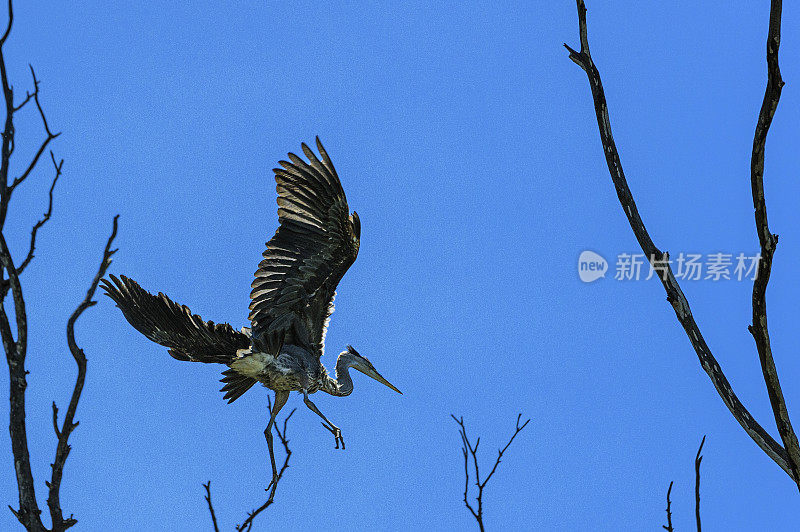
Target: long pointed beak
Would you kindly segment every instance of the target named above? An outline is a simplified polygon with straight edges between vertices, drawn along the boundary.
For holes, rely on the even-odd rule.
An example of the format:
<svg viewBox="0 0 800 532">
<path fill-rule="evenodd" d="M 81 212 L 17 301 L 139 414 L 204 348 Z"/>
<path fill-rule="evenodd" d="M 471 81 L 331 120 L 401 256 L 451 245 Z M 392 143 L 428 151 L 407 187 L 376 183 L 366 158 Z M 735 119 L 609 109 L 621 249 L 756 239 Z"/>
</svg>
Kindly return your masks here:
<svg viewBox="0 0 800 532">
<path fill-rule="evenodd" d="M 402 395 L 402 392 L 393 385 L 377 372 L 378 371 L 363 370 L 357 367 L 353 366 L 353 368 L 359 371 L 381 383 L 385 385 L 394 391 Z"/>
</svg>

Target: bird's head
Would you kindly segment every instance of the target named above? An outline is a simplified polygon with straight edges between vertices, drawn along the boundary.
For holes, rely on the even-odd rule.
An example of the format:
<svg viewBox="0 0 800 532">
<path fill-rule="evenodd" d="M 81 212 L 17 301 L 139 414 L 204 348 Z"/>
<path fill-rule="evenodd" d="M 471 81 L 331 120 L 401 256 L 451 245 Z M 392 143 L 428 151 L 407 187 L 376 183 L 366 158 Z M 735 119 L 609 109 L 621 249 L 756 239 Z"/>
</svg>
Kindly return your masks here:
<svg viewBox="0 0 800 532">
<path fill-rule="evenodd" d="M 359 354 L 352 346 L 348 345 L 346 350 L 340 354 L 340 358 L 347 358 L 348 366 L 363 373 L 368 376 L 381 383 L 398 393 L 402 394 L 403 393 L 388 381 L 376 370 L 371 362 L 365 357 Z"/>
</svg>

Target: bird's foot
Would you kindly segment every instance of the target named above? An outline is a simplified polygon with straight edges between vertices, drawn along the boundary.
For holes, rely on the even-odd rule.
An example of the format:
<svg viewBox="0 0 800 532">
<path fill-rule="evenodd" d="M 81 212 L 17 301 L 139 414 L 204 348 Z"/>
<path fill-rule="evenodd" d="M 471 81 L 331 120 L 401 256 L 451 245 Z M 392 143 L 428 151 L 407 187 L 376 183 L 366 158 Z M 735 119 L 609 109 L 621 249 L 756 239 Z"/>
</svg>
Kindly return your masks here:
<svg viewBox="0 0 800 532">
<path fill-rule="evenodd" d="M 333 425 L 329 425 L 323 422 L 322 425 L 335 436 L 335 448 L 338 449 L 341 442 L 341 449 L 345 451 L 345 444 L 341 432 L 339 428 Z"/>
</svg>

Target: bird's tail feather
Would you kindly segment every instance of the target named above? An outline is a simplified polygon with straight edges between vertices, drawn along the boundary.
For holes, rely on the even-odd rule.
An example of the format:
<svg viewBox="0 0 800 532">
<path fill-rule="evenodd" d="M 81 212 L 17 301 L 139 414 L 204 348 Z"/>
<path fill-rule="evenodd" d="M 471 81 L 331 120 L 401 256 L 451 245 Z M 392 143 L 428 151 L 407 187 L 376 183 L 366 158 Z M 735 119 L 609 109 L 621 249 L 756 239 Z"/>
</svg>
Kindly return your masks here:
<svg viewBox="0 0 800 532">
<path fill-rule="evenodd" d="M 257 382 L 255 378 L 248 377 L 239 373 L 232 369 L 222 372 L 223 376 L 220 382 L 225 383 L 220 391 L 225 392 L 224 399 L 231 403 L 237 399 L 252 387 Z"/>
<path fill-rule="evenodd" d="M 177 360 L 227 364 L 234 360 L 239 349 L 246 349 L 251 345 L 249 336 L 234 329 L 227 323 L 217 324 L 211 321 L 206 322 L 198 315 L 192 313 L 188 307 L 175 303 L 163 294 L 153 295 L 143 289 L 133 280 L 124 276 L 117 277 L 110 274 L 110 280 L 102 279 L 102 286 L 106 293 L 118 306 L 129 323 L 150 340 L 169 348 L 169 354 Z"/>
</svg>

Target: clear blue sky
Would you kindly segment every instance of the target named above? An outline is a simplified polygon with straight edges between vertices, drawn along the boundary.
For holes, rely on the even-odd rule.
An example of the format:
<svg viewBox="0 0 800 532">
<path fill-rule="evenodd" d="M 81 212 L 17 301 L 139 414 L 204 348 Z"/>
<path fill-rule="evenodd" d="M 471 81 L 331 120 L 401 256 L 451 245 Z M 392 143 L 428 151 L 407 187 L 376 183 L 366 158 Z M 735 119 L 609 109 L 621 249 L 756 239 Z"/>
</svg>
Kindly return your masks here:
<svg viewBox="0 0 800 532">
<path fill-rule="evenodd" d="M 581 283 L 575 270 L 579 252 L 591 248 L 607 257 L 639 251 L 607 175 L 585 74 L 569 60 L 561 42 L 578 43 L 574 2 L 404 4 L 380 2 L 292 3 L 265 2 L 76 3 L 20 2 L 6 61 L 18 93 L 29 87 L 28 61 L 36 67 L 50 124 L 64 133 L 52 146 L 66 161 L 51 223 L 41 232 L 37 257 L 23 277 L 30 321 L 28 428 L 41 505 L 55 447 L 49 404 L 66 405 L 75 368 L 63 339 L 66 319 L 85 292 L 116 212 L 122 216 L 113 273 L 130 275 L 151 291 L 163 291 L 208 319 L 246 325 L 249 286 L 264 244 L 278 226 L 271 169 L 284 154 L 320 134 L 363 225 L 360 257 L 341 284 L 323 361 L 332 368 L 336 354 L 350 342 L 406 394 L 402 397 L 359 375 L 350 398 L 316 397 L 317 404 L 343 431 L 348 450 L 334 451 L 332 437 L 294 395 L 290 433 L 294 457 L 274 504 L 256 525 L 294 530 L 464 530 L 474 526 L 460 499 L 463 483 L 459 438 L 449 413 L 462 414 L 491 460 L 520 412 L 533 420 L 512 447 L 484 497 L 490 529 L 653 530 L 664 524 L 665 491 L 672 479 L 675 529 L 693 527 L 693 458 L 702 434 L 708 434 L 703 465 L 703 514 L 707 529 L 798 529 L 797 488 L 735 423 L 704 374 L 657 281 Z M 588 2 L 591 47 L 608 95 L 614 133 L 632 190 L 656 244 L 674 254 L 757 251 L 749 183 L 749 153 L 767 74 L 764 62 L 768 1 L 638 3 Z M 78 322 L 77 336 L 89 359 L 89 373 L 63 483 L 62 506 L 78 518 L 81 530 L 202 530 L 210 526 L 201 483 L 211 479 L 218 517 L 229 528 L 263 500 L 267 474 L 265 389 L 253 389 L 232 406 L 221 400 L 218 367 L 177 362 L 133 330 L 105 297 Z M 797 355 L 800 243 L 797 125 L 800 120 L 800 9 L 786 5 L 781 60 L 786 87 L 768 142 L 765 180 L 771 226 L 781 237 L 768 296 L 772 343 L 790 410 L 800 425 L 800 359 Z M 750 282 L 684 283 L 698 323 L 734 387 L 756 418 L 776 435 L 749 324 Z M 43 211 L 51 173 L 46 163 L 14 197 L 6 237 L 18 257 L 26 250 L 29 227 Z M 0 500 L 14 504 L 16 496 L 8 437 L 0 437 Z M 18 119 L 18 163 L 33 150 L 41 132 L 32 109 Z M 0 529 L 14 529 L 11 513 L 0 511 Z"/>
</svg>

